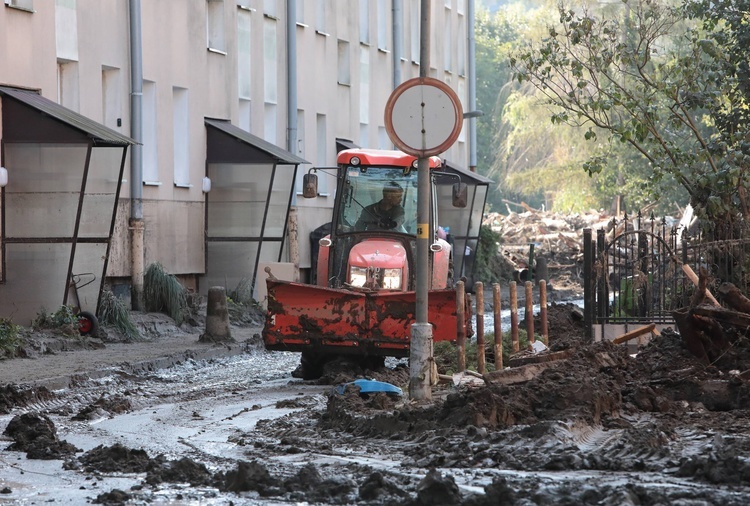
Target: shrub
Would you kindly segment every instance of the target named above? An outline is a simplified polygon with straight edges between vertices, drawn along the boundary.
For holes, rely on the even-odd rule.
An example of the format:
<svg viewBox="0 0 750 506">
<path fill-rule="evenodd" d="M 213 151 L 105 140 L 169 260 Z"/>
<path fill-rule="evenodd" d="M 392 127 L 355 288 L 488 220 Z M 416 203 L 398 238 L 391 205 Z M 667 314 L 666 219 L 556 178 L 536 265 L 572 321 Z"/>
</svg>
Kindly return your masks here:
<svg viewBox="0 0 750 506">
<path fill-rule="evenodd" d="M 174 275 L 167 273 L 159 263 L 152 263 L 147 269 L 144 276 L 144 303 L 146 311 L 155 312 L 162 312 L 174 319 L 176 324 L 181 325 L 189 314 L 189 310 L 187 300 L 187 291 L 179 282 Z"/>
<path fill-rule="evenodd" d="M 129 309 L 122 299 L 115 296 L 111 290 L 103 290 L 99 310 L 98 318 L 101 324 L 113 326 L 125 336 L 130 341 L 142 340 L 140 333 L 131 318 Z"/>
<path fill-rule="evenodd" d="M 437 364 L 438 370 L 441 374 L 452 374 L 458 372 L 458 348 L 454 343 L 445 341 L 434 343 L 434 350 L 433 355 Z M 478 348 L 476 339 L 466 341 L 466 365 L 467 369 L 476 371 L 478 366 L 477 355 Z M 485 336 L 485 349 L 486 371 L 495 371 L 494 360 L 494 333 L 487 333 Z M 510 331 L 503 333 L 503 364 L 507 365 L 509 359 L 512 352 L 511 332 Z M 528 348 L 529 343 L 525 330 L 519 329 L 519 350 L 522 351 Z"/>
<path fill-rule="evenodd" d="M 49 329 L 60 330 L 65 336 L 72 337 L 80 337 L 79 326 L 80 326 L 78 317 L 73 307 L 69 305 L 62 305 L 55 312 L 49 315 L 43 307 L 32 323 L 32 327 L 36 329 Z"/>
<path fill-rule="evenodd" d="M 23 339 L 19 335 L 21 327 L 15 324 L 11 320 L 4 318 L 0 318 L 0 357 L 11 357 L 15 356 L 17 350 L 23 342 Z"/>
</svg>

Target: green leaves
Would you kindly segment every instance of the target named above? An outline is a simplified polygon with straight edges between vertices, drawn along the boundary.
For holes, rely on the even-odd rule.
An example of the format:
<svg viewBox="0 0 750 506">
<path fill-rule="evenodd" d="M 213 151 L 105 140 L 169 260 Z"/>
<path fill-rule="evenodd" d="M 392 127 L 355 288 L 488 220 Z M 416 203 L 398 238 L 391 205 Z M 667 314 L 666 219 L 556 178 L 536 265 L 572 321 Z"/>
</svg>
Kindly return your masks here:
<svg viewBox="0 0 750 506">
<path fill-rule="evenodd" d="M 583 138 L 589 141 L 614 141 L 628 147 L 647 169 L 640 178 L 648 192 L 663 194 L 670 178 L 693 195 L 693 204 L 719 219 L 750 207 L 744 200 L 746 181 L 740 175 L 750 166 L 740 144 L 750 140 L 750 94 L 750 67 L 747 48 L 750 44 L 750 27 L 746 14 L 750 8 L 750 0 L 688 1 L 679 9 L 668 4 L 644 0 L 629 3 L 629 9 L 600 9 L 596 14 L 584 10 L 579 13 L 561 6 L 559 10 L 559 23 L 548 28 L 549 38 L 513 55 L 512 68 L 519 81 L 531 83 L 555 110 L 551 118 L 553 125 L 576 125 L 584 129 Z M 602 174 L 608 169 L 604 160 L 595 156 L 582 165 L 587 174 Z M 626 182 L 633 174 L 629 171 L 616 179 Z"/>
</svg>

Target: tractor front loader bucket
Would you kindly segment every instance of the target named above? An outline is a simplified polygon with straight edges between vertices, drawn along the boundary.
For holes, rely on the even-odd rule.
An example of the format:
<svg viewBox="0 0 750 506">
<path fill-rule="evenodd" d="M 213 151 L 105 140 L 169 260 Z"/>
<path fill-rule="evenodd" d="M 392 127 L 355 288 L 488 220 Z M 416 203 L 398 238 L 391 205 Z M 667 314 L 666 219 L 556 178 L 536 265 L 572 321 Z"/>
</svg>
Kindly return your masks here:
<svg viewBox="0 0 750 506">
<path fill-rule="evenodd" d="M 342 289 L 336 289 L 278 280 L 267 279 L 268 299 L 268 309 L 263 334 L 266 349 L 309 352 L 390 356 L 408 356 L 411 325 L 415 322 L 416 304 L 416 292 L 364 292 Z M 456 294 L 453 289 L 430 291 L 428 295 L 428 318 L 433 327 L 433 341 L 455 341 L 457 333 Z"/>
</svg>

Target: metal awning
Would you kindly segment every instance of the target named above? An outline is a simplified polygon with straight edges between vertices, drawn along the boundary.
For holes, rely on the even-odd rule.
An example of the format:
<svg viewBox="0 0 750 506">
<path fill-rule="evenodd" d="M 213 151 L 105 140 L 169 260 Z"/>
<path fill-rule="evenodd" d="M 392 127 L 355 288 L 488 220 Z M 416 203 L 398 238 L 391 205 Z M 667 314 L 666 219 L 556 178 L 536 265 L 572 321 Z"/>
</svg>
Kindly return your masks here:
<svg viewBox="0 0 750 506">
<path fill-rule="evenodd" d="M 7 142 L 80 142 L 90 140 L 95 146 L 106 147 L 121 147 L 139 143 L 134 140 L 97 122 L 46 98 L 34 91 L 0 86 L 0 97 L 13 99 L 3 101 L 3 139 Z M 60 123 L 57 129 L 55 123 L 48 121 L 49 117 Z"/>
<path fill-rule="evenodd" d="M 476 172 L 471 171 L 448 160 L 443 160 L 443 166 L 439 171 L 454 173 L 460 177 L 462 182 L 474 185 L 489 185 L 494 181 Z"/>
<path fill-rule="evenodd" d="M 205 123 L 207 127 L 207 160 L 211 163 L 241 163 L 246 164 L 259 163 L 288 164 L 297 165 L 310 163 L 284 149 L 277 146 L 238 127 L 233 125 L 228 121 L 205 118 Z"/>
<path fill-rule="evenodd" d="M 336 138 L 336 145 L 337 153 L 346 149 L 351 149 L 360 148 L 360 146 L 348 139 L 340 138 Z"/>
</svg>

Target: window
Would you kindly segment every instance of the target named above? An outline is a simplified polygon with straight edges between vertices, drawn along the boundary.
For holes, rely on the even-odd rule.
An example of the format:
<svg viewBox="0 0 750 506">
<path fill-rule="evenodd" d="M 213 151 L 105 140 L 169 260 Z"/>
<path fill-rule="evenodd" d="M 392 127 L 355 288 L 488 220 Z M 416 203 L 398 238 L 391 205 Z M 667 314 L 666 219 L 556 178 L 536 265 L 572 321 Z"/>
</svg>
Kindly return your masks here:
<svg viewBox="0 0 750 506">
<path fill-rule="evenodd" d="M 382 127 L 378 127 L 378 149 L 392 149 L 393 146 L 387 134 L 387 132 L 384 126 L 380 126 Z"/>
<path fill-rule="evenodd" d="M 326 116 L 322 114 L 316 114 L 316 166 L 325 166 L 329 165 L 327 161 L 327 129 Z M 328 191 L 328 179 L 331 175 L 318 171 L 318 190 L 319 194 L 327 195 Z"/>
<path fill-rule="evenodd" d="M 264 110 L 264 139 L 272 144 L 276 144 L 277 136 L 277 107 L 275 103 L 266 103 Z"/>
<path fill-rule="evenodd" d="M 305 137 L 306 139 L 305 130 L 305 111 L 301 109 L 297 109 L 297 122 L 296 145 L 291 151 L 294 154 L 304 159 L 305 157 L 306 146 Z M 297 194 L 301 194 L 303 189 L 303 178 L 310 166 L 300 166 L 295 182 L 295 190 Z"/>
<path fill-rule="evenodd" d="M 121 107 L 121 98 L 119 77 L 120 73 L 119 69 L 103 66 L 102 69 L 102 123 L 106 126 L 113 129 L 118 129 L 122 126 L 121 121 L 122 114 Z"/>
<path fill-rule="evenodd" d="M 224 21 L 224 5 L 223 0 L 207 0 L 207 44 L 209 49 L 226 54 L 225 30 Z"/>
<path fill-rule="evenodd" d="M 467 22 L 463 15 L 458 15 L 458 37 L 456 42 L 458 59 L 457 66 L 457 72 L 462 76 L 466 75 L 467 44 Z"/>
<path fill-rule="evenodd" d="M 251 27 L 252 17 L 250 11 L 242 10 L 238 10 L 237 24 L 238 56 L 238 94 L 241 99 L 250 99 L 252 88 L 252 59 L 251 50 L 252 34 Z"/>
<path fill-rule="evenodd" d="M 462 110 L 466 112 L 466 84 L 464 79 L 459 78 L 457 85 L 457 95 L 462 105 Z M 467 128 L 461 128 L 458 139 L 461 143 L 466 141 L 466 132 Z M 468 127 L 468 122 L 463 125 Z"/>
<path fill-rule="evenodd" d="M 370 113 L 370 58 L 370 53 L 369 48 L 362 47 L 360 51 L 360 84 L 359 88 L 360 94 L 359 106 L 360 121 L 364 123 L 369 123 Z"/>
<path fill-rule="evenodd" d="M 250 132 L 252 127 L 252 104 L 251 100 L 239 98 L 239 119 L 238 126 L 242 129 L 246 131 Z"/>
<path fill-rule="evenodd" d="M 278 71 L 277 67 L 278 63 L 277 52 L 277 24 L 275 19 L 269 18 L 264 18 L 264 39 L 264 45 L 263 49 L 264 57 L 264 72 L 263 76 L 264 82 L 264 102 L 274 104 L 278 103 L 277 95 L 278 93 Z"/>
<path fill-rule="evenodd" d="M 420 57 L 420 33 L 421 27 L 420 14 L 420 10 L 418 2 L 410 2 L 410 38 L 411 60 L 415 63 L 419 63 Z"/>
<path fill-rule="evenodd" d="M 143 97 L 142 136 L 143 146 L 142 150 L 143 160 L 143 167 L 142 171 L 143 183 L 149 185 L 159 185 L 159 181 L 157 139 L 157 114 L 156 87 L 155 82 L 143 81 Z"/>
<path fill-rule="evenodd" d="M 297 114 L 297 135 L 296 148 L 292 152 L 301 158 L 305 159 L 305 114 L 304 110 L 298 109 Z"/>
<path fill-rule="evenodd" d="M 33 5 L 33 0 L 5 0 L 5 5 L 9 7 L 30 11 L 30 12 L 34 12 Z"/>
<path fill-rule="evenodd" d="M 349 41 L 339 40 L 338 43 L 338 75 L 337 80 L 338 84 L 349 86 L 351 85 L 350 64 L 350 56 Z"/>
<path fill-rule="evenodd" d="M 364 148 L 367 148 L 369 145 L 369 125 L 366 123 L 360 123 L 360 136 L 359 145 Z"/>
<path fill-rule="evenodd" d="M 173 87 L 173 148 L 174 182 L 175 186 L 186 187 L 190 187 L 189 172 L 189 162 L 190 158 L 189 153 L 189 111 L 188 90 L 183 88 Z"/>
<path fill-rule="evenodd" d="M 452 28 L 453 22 L 450 9 L 446 7 L 445 12 L 444 30 L 440 37 L 447 41 L 450 41 L 450 43 L 442 45 L 444 52 L 443 56 L 444 62 L 443 62 L 445 71 L 454 72 L 453 53 L 454 42 L 453 39 L 453 32 Z"/>
<path fill-rule="evenodd" d="M 74 111 L 78 112 L 80 107 L 79 94 L 79 75 L 78 62 L 74 61 L 69 61 L 58 59 L 58 73 L 57 77 L 58 91 L 58 103 Z"/>
<path fill-rule="evenodd" d="M 316 32 L 322 34 L 326 35 L 328 34 L 326 18 L 326 11 L 327 13 L 326 4 L 326 0 L 316 0 Z"/>
<path fill-rule="evenodd" d="M 77 23 L 76 0 L 55 0 L 55 26 L 56 52 L 57 58 L 70 61 L 78 61 L 78 38 Z"/>
<path fill-rule="evenodd" d="M 275 19 L 277 18 L 276 0 L 264 0 L 263 5 L 263 10 L 264 14 Z"/>
<path fill-rule="evenodd" d="M 388 20 L 386 0 L 377 0 L 377 48 L 386 52 L 388 49 L 388 35 L 387 37 Z"/>
<path fill-rule="evenodd" d="M 370 44 L 369 21 L 369 0 L 359 0 L 359 20 L 360 42 L 364 44 Z"/>
</svg>

